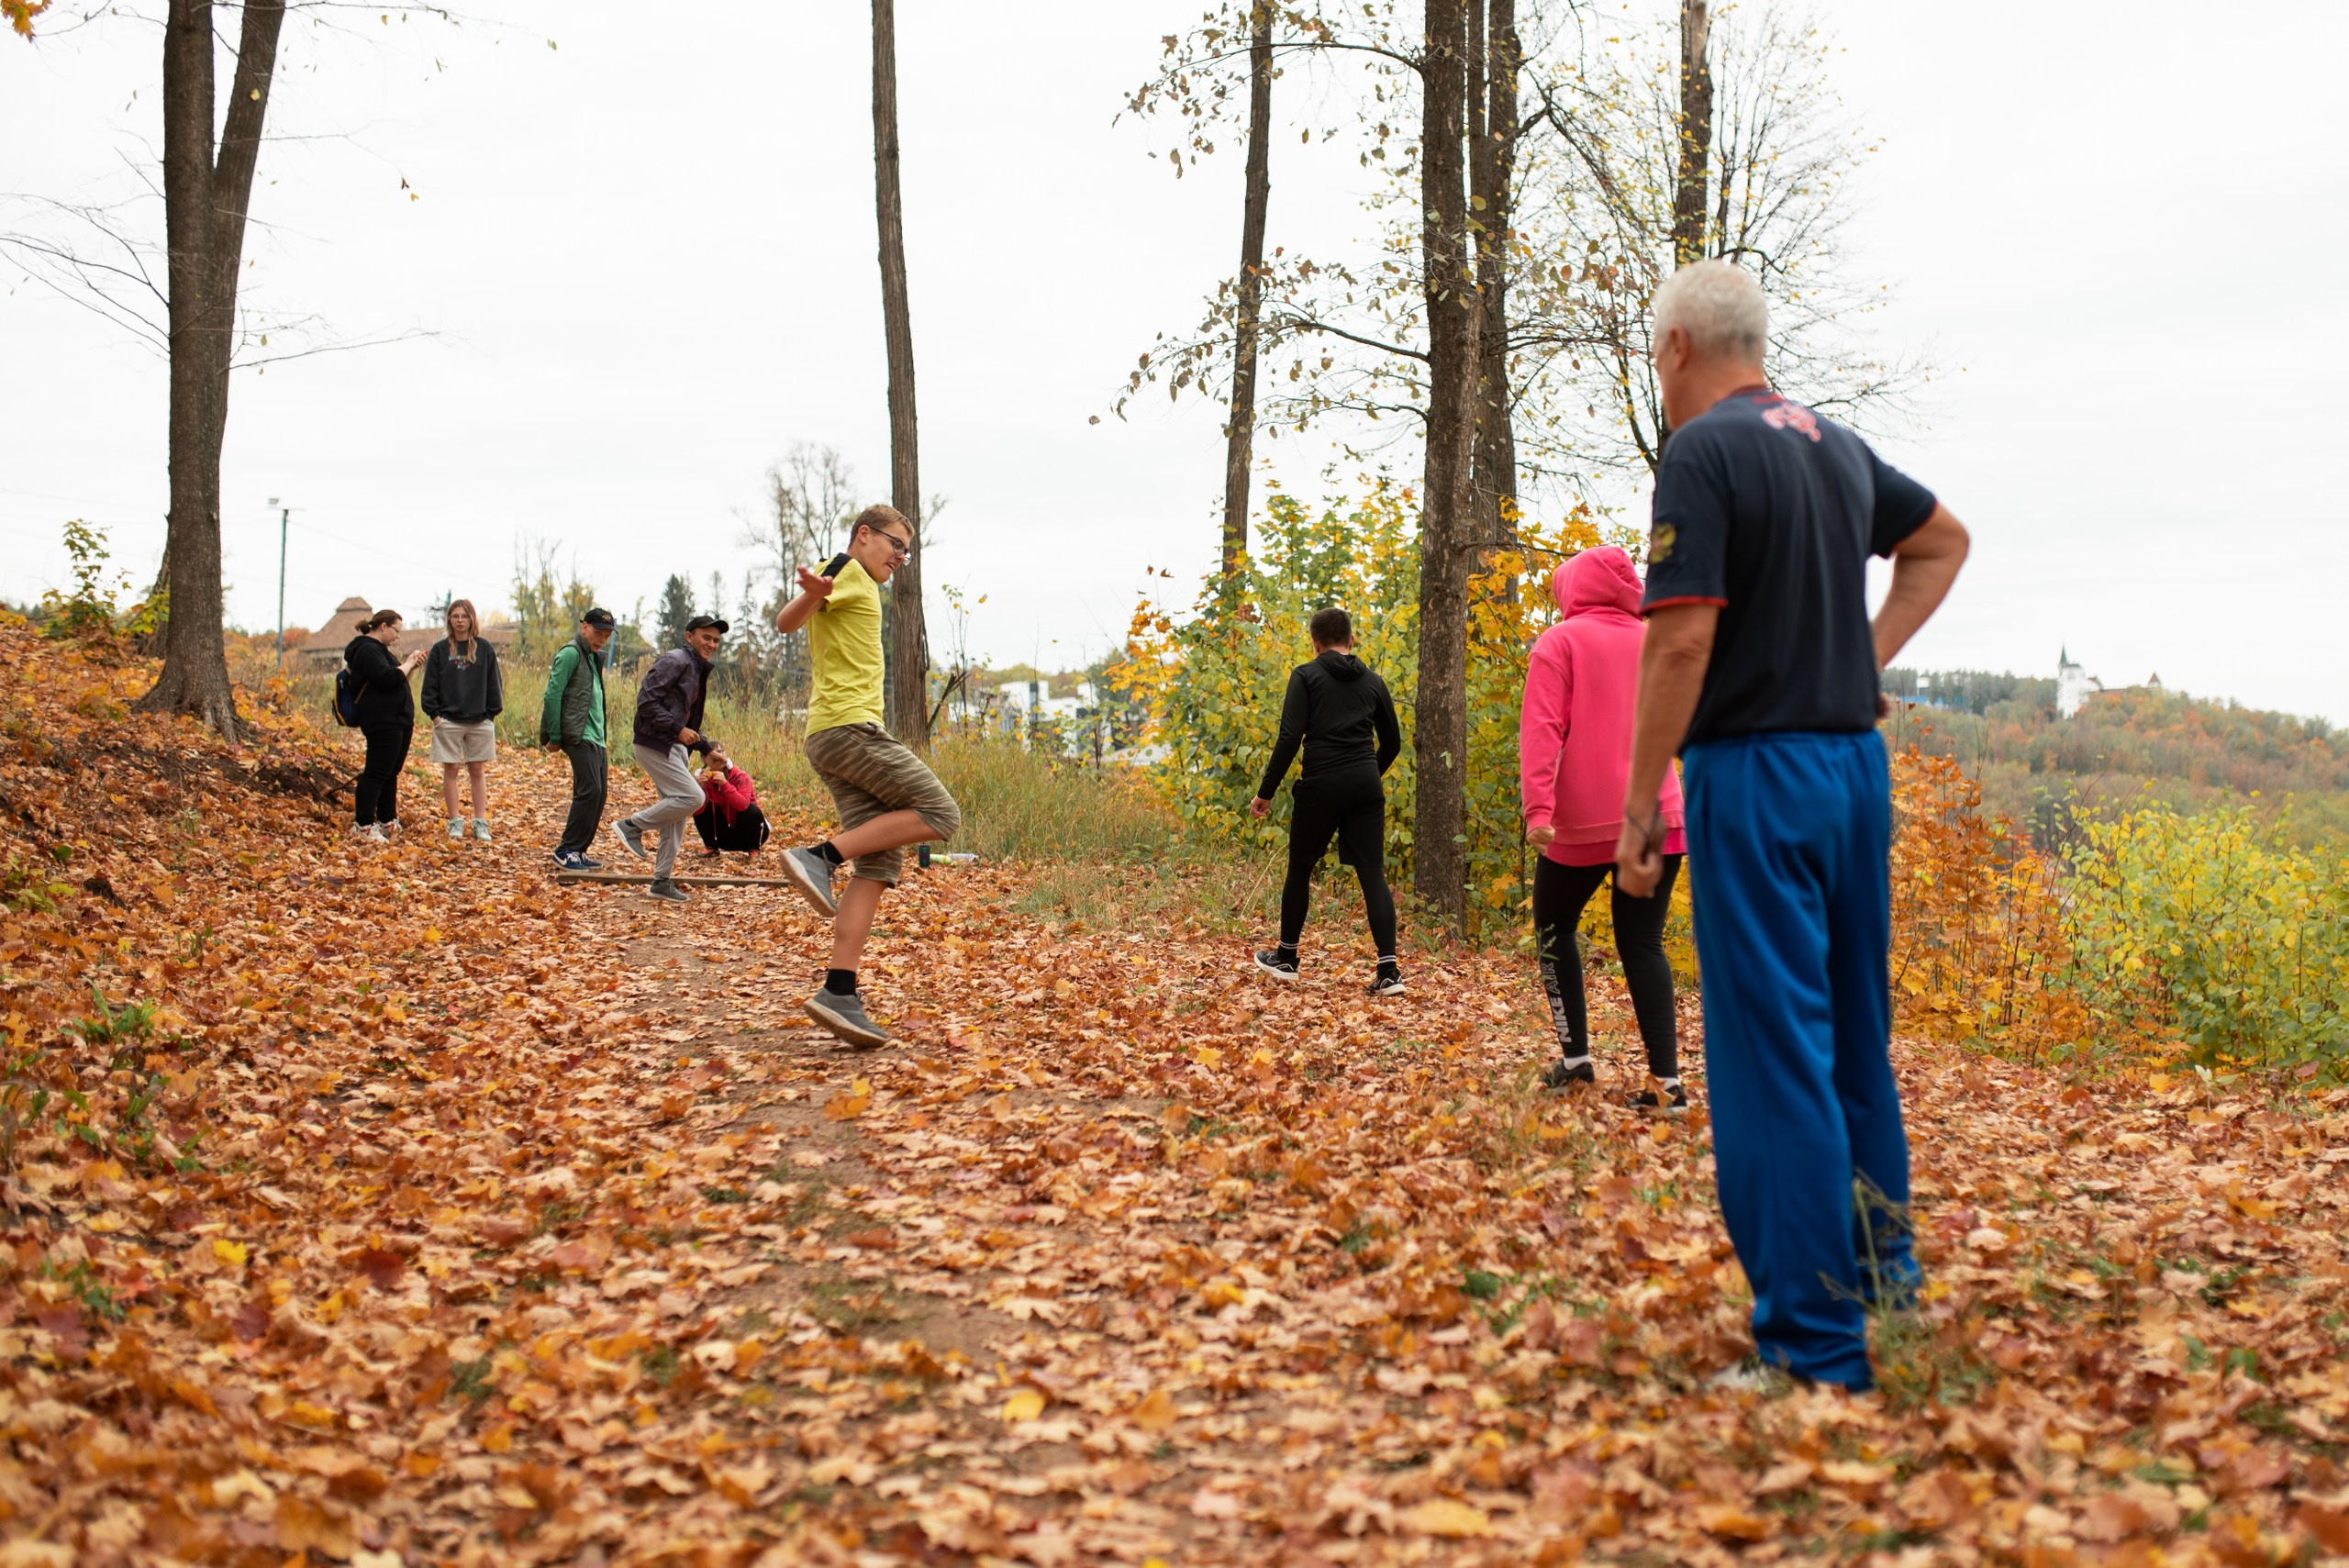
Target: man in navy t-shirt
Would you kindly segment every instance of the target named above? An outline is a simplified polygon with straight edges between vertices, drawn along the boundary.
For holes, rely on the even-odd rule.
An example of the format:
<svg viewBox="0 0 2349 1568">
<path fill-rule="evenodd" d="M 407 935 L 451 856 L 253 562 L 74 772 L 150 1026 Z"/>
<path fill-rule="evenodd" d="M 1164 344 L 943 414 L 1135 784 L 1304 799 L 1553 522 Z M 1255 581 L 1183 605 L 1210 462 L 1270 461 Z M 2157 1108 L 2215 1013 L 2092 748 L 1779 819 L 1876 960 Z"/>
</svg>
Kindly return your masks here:
<svg viewBox="0 0 2349 1568">
<path fill-rule="evenodd" d="M 1709 260 L 1680 270 L 1655 295 L 1653 350 L 1672 433 L 1657 471 L 1637 714 L 1616 885 L 1637 896 L 1660 874 L 1655 795 L 1675 750 L 1682 751 L 1695 936 L 1700 962 L 1718 1184 L 1725 1221 L 1753 1290 L 1760 1382 L 1775 1369 L 1856 1390 L 1871 1387 L 1864 1305 L 1911 1299 L 1918 1275 L 1909 1243 L 1908 1150 L 1889 1051 L 1888 775 L 1880 736 L 1878 673 L 1943 601 L 1967 552 L 1965 530 L 1922 486 L 1884 463 L 1859 438 L 1769 389 L 1763 367 L 1766 306 L 1756 283 L 1731 263 Z M 1891 589 L 1872 622 L 1865 600 L 1869 556 L 1893 559 Z"/>
</svg>

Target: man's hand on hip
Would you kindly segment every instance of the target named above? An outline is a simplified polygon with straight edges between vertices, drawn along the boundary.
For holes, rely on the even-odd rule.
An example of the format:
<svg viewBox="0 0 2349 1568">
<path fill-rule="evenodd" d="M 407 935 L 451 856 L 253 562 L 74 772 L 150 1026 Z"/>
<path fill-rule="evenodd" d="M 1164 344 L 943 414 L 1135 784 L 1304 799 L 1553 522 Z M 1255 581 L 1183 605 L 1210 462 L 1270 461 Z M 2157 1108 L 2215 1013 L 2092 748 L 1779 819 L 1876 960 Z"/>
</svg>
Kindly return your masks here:
<svg viewBox="0 0 2349 1568">
<path fill-rule="evenodd" d="M 1616 890 L 1628 896 L 1645 897 L 1652 894 L 1661 879 L 1663 865 L 1658 848 L 1664 833 L 1660 813 L 1653 834 L 1627 817 L 1620 829 L 1616 852 L 1614 881 Z"/>
</svg>

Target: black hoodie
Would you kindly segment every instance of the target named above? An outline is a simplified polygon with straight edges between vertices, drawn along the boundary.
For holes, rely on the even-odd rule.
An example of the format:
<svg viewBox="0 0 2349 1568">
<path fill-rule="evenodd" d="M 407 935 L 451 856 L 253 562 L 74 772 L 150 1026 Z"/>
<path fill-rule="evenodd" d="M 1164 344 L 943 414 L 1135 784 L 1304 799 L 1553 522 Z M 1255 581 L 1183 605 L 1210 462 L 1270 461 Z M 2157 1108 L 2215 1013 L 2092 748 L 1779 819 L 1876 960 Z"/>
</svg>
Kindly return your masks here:
<svg viewBox="0 0 2349 1568">
<path fill-rule="evenodd" d="M 362 633 L 355 636 L 346 648 L 346 663 L 362 687 L 354 706 L 358 728 L 413 726 L 414 716 L 413 694 L 399 658 L 375 636 Z"/>
<path fill-rule="evenodd" d="M 1302 781 L 1360 767 L 1373 767 L 1382 775 L 1400 752 L 1401 738 L 1392 699 L 1381 678 L 1353 654 L 1331 649 L 1292 671 L 1283 703 L 1278 738 L 1257 795 L 1269 800 L 1303 744 Z"/>
</svg>

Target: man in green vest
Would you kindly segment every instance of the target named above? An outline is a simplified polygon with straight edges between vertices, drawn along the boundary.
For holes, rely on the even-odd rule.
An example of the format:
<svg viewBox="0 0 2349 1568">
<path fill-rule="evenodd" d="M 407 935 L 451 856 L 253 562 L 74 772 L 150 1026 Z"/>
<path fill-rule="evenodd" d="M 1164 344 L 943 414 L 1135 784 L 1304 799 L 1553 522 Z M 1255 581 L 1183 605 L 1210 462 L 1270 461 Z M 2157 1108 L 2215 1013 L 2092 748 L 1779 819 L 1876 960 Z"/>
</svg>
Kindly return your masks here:
<svg viewBox="0 0 2349 1568">
<path fill-rule="evenodd" d="M 615 635 L 616 618 L 608 610 L 596 606 L 583 616 L 575 639 L 558 651 L 550 671 L 540 724 L 540 741 L 550 751 L 561 751 L 570 762 L 573 793 L 563 832 L 552 857 L 559 870 L 593 871 L 601 866 L 584 853 L 598 833 L 607 795 L 608 768 L 602 654 Z"/>
</svg>

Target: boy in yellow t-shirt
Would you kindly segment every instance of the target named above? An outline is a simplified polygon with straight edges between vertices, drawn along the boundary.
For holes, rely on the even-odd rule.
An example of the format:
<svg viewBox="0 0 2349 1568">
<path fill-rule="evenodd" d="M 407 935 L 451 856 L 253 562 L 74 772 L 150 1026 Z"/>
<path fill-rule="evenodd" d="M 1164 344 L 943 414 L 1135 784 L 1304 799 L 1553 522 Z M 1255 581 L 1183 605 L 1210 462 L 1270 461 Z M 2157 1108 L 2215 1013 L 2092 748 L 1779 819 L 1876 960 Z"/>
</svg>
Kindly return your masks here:
<svg viewBox="0 0 2349 1568">
<path fill-rule="evenodd" d="M 856 970 L 884 889 L 897 884 L 906 846 L 951 839 L 962 820 L 954 800 L 920 758 L 882 728 L 885 672 L 879 589 L 912 551 L 913 525 L 891 506 L 874 505 L 857 516 L 847 550 L 819 573 L 799 570 L 800 592 L 776 617 L 779 634 L 807 628 L 812 678 L 805 745 L 809 762 L 834 796 L 843 829 L 829 840 L 785 852 L 782 870 L 816 909 L 835 918 L 832 953 L 824 987 L 805 1005 L 807 1014 L 849 1045 L 868 1050 L 887 1042 L 887 1029 L 866 1014 L 856 987 Z M 831 880 L 837 867 L 853 862 L 850 885 L 835 898 Z"/>
</svg>

